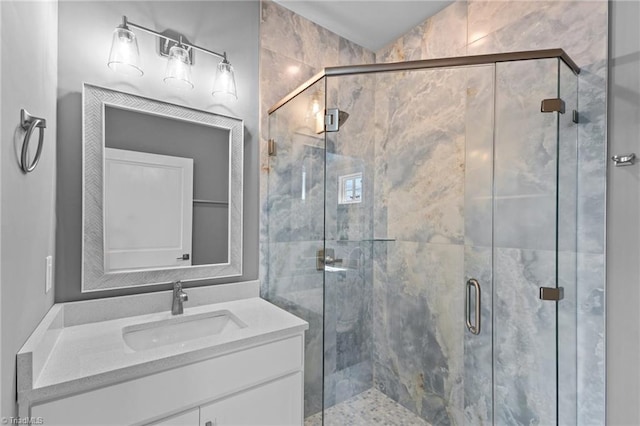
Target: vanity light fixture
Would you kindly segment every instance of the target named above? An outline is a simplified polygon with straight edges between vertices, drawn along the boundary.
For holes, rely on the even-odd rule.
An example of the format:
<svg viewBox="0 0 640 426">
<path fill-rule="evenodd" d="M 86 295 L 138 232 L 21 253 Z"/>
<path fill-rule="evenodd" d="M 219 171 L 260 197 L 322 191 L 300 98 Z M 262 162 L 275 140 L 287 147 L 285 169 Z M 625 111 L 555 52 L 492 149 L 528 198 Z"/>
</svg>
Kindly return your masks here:
<svg viewBox="0 0 640 426">
<path fill-rule="evenodd" d="M 117 72 L 132 76 L 142 76 L 143 72 L 139 63 L 139 51 L 136 36 L 127 26 L 126 17 L 123 17 L 123 23 L 114 29 L 111 49 L 108 62 L 108 67 Z"/>
<path fill-rule="evenodd" d="M 180 45 L 175 45 L 170 48 L 169 56 L 166 69 L 165 76 L 163 80 L 168 85 L 184 89 L 192 89 L 194 86 L 191 80 L 191 63 L 188 49 Z"/>
<path fill-rule="evenodd" d="M 225 57 L 218 65 L 214 82 L 214 86 L 212 91 L 212 95 L 222 95 L 231 98 L 237 99 L 237 94 L 235 81 L 233 68 Z"/>
<path fill-rule="evenodd" d="M 223 59 L 217 66 L 212 95 L 223 95 L 237 99 L 237 94 L 234 71 L 226 56 L 226 52 L 221 54 L 190 43 L 184 36 L 170 31 L 161 33 L 134 23 L 123 16 L 122 22 L 114 31 L 108 66 L 115 71 L 131 75 L 143 76 L 143 71 L 139 64 L 139 54 L 136 36 L 128 27 L 133 27 L 159 37 L 160 46 L 159 50 L 161 55 L 168 56 L 168 60 L 164 80 L 169 85 L 185 88 L 193 88 L 194 86 L 191 80 L 191 67 L 195 50 Z"/>
</svg>

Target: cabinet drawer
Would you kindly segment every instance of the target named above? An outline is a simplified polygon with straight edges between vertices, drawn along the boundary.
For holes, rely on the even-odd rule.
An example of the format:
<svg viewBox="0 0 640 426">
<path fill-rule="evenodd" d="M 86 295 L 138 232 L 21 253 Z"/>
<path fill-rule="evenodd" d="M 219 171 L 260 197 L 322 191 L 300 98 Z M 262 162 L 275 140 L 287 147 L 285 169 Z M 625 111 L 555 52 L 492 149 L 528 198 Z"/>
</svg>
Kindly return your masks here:
<svg viewBox="0 0 640 426">
<path fill-rule="evenodd" d="M 234 395 L 200 408 L 200 426 L 301 426 L 303 419 L 303 382 L 302 373 L 296 373 Z"/>
<path fill-rule="evenodd" d="M 47 425 L 126 425 L 159 419 L 163 413 L 177 412 L 186 409 L 204 401 L 209 401 L 250 387 L 256 384 L 302 369 L 303 362 L 302 347 L 302 334 L 293 337 L 232 353 L 115 385 L 31 407 L 31 416 L 43 417 Z"/>
<path fill-rule="evenodd" d="M 156 423 L 153 423 L 148 426 L 195 426 L 199 425 L 199 409 L 196 408 L 185 413 L 162 420 Z"/>
</svg>

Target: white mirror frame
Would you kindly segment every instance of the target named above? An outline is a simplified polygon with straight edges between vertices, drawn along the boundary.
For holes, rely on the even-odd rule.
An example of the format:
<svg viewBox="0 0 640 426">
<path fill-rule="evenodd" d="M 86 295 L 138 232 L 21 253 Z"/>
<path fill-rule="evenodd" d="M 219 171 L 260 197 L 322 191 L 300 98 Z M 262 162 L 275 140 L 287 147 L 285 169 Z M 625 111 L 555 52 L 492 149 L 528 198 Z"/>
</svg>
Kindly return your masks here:
<svg viewBox="0 0 640 426">
<path fill-rule="evenodd" d="M 178 280 L 191 281 L 238 276 L 242 275 L 243 169 L 244 125 L 241 119 L 221 115 L 125 93 L 85 83 L 83 89 L 83 205 L 82 292 L 90 292 L 168 283 Z M 106 106 L 187 121 L 228 130 L 230 134 L 229 165 L 228 263 L 186 266 L 153 270 L 105 272 L 104 263 L 103 177 L 104 163 L 104 119 Z"/>
</svg>

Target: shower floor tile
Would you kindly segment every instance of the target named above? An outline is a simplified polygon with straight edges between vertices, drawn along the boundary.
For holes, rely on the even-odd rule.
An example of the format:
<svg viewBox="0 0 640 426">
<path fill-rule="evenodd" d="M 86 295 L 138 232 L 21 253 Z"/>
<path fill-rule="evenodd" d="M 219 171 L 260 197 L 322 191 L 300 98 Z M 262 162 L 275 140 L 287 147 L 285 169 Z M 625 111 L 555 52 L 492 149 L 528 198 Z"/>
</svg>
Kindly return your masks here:
<svg viewBox="0 0 640 426">
<path fill-rule="evenodd" d="M 377 389 L 370 389 L 364 392 L 325 410 L 325 426 L 371 426 L 375 425 L 396 426 L 430 426 L 429 423 L 388 397 Z M 305 419 L 304 426 L 322 426 L 322 413 L 318 413 Z"/>
</svg>

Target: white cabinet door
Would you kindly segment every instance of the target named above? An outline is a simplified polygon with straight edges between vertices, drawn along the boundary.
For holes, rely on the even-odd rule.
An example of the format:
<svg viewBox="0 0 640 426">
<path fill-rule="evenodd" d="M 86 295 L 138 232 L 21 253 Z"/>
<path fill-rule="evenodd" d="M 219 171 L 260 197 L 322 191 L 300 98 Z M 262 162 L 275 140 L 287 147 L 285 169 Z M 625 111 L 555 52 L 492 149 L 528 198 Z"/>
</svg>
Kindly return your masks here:
<svg viewBox="0 0 640 426">
<path fill-rule="evenodd" d="M 194 409 L 189 411 L 163 420 L 159 422 L 150 424 L 149 426 L 195 426 L 199 425 L 199 408 Z"/>
<path fill-rule="evenodd" d="M 200 426 L 301 426 L 303 419 L 303 404 L 302 373 L 299 372 L 237 394 L 200 408 Z"/>
<path fill-rule="evenodd" d="M 104 224 L 105 228 L 105 271 L 125 270 L 164 267 L 186 266 L 191 265 L 193 190 L 193 159 L 116 149 L 105 148 Z"/>
</svg>

